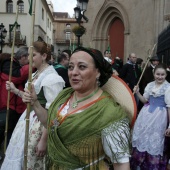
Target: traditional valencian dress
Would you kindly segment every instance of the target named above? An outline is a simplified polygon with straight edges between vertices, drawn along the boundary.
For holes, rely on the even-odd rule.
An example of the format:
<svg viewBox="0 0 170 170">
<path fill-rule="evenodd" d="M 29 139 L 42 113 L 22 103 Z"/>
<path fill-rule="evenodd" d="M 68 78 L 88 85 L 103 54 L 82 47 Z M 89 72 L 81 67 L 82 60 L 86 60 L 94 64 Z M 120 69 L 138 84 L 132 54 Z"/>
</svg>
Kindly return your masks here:
<svg viewBox="0 0 170 170">
<path fill-rule="evenodd" d="M 36 80 L 34 80 L 34 84 L 35 90 L 38 95 L 38 99 L 41 105 L 48 109 L 50 105 L 64 86 L 64 82 L 63 80 L 57 73 L 54 69 L 53 66 L 49 66 L 38 76 Z M 1 170 L 22 170 L 23 168 L 24 151 L 25 133 L 25 123 L 26 111 L 25 111 L 20 118 L 16 126 L 12 136 L 10 142 L 6 151 L 6 155 L 5 159 L 1 168 Z M 42 157 L 37 157 L 35 152 L 36 146 L 37 146 L 42 134 L 43 128 L 43 126 L 38 119 L 34 112 L 35 111 L 31 111 L 30 116 L 30 127 L 29 131 L 28 152 L 28 161 L 27 165 L 28 165 L 27 169 L 32 170 L 43 170 L 44 164 L 44 158 Z M 35 74 L 37 73 L 33 74 L 33 78 L 37 75 Z M 27 83 L 26 86 L 28 85 Z"/>
<path fill-rule="evenodd" d="M 165 130 L 167 129 L 168 118 L 167 107 L 170 107 L 170 84 L 166 81 L 161 85 L 157 89 L 155 82 L 155 81 L 148 84 L 145 89 L 144 95 L 143 95 L 146 100 L 148 100 L 148 103 L 144 105 L 140 112 L 134 127 L 132 139 L 133 153 L 132 152 L 131 168 L 132 170 L 136 170 L 137 166 L 141 167 L 141 170 L 162 170 L 166 169 L 167 159 L 165 155 L 164 154 L 165 134 Z"/>
<path fill-rule="evenodd" d="M 74 92 L 72 88 L 67 88 L 60 93 L 49 109 L 48 118 L 48 169 L 61 170 L 65 169 L 68 170 L 95 169 L 104 170 L 108 168 L 105 162 L 104 163 L 104 158 L 108 157 L 112 163 L 111 164 L 119 162 L 122 163 L 129 162 L 129 140 L 130 136 L 129 121 L 125 112 L 111 97 L 107 92 L 103 92 L 103 94 L 95 101 L 88 104 L 88 107 L 84 107 L 78 110 L 73 113 L 68 113 L 69 103 L 73 93 Z"/>
</svg>

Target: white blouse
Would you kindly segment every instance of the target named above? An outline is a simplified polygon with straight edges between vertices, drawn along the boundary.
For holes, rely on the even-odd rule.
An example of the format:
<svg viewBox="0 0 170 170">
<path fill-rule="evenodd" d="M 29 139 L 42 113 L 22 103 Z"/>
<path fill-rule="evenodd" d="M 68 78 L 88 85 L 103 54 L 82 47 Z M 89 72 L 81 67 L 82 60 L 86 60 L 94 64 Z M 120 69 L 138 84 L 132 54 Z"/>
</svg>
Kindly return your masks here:
<svg viewBox="0 0 170 170">
<path fill-rule="evenodd" d="M 164 83 L 162 83 L 157 89 L 156 85 L 155 81 L 154 81 L 150 83 L 149 82 L 145 89 L 143 96 L 147 101 L 149 100 L 149 96 L 152 95 L 154 97 L 158 97 L 164 95 L 164 99 L 166 104 L 166 107 L 170 107 L 170 83 L 168 83 L 165 79 Z"/>
<path fill-rule="evenodd" d="M 33 83 L 37 95 L 39 93 L 42 87 L 43 87 L 44 95 L 47 101 L 45 108 L 47 109 L 49 108 L 51 104 L 57 96 L 62 90 L 65 85 L 65 83 L 62 77 L 58 75 L 58 74 L 53 67 L 54 66 L 48 66 L 38 77 Z M 34 73 L 33 72 L 32 77 L 34 77 L 36 73 Z M 25 86 L 28 87 L 28 81 Z"/>
</svg>

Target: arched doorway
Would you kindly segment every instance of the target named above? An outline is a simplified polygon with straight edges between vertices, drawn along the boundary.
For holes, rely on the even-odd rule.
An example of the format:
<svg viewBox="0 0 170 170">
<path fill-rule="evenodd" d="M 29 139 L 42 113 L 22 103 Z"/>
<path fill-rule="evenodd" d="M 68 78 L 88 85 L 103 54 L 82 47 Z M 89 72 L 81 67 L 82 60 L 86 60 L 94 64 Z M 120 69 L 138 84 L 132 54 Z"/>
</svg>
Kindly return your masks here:
<svg viewBox="0 0 170 170">
<path fill-rule="evenodd" d="M 125 30 L 123 22 L 118 18 L 116 18 L 112 24 L 109 31 L 109 35 L 110 45 L 112 57 L 113 59 L 117 56 L 121 58 L 123 61 L 124 57 L 124 28 Z"/>
</svg>

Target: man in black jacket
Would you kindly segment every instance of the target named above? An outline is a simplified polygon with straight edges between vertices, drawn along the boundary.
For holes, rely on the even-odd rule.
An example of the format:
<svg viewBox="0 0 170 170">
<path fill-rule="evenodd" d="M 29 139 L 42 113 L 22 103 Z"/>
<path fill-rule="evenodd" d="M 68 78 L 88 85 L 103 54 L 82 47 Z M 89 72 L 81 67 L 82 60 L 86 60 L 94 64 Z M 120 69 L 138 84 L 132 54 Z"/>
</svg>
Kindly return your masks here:
<svg viewBox="0 0 170 170">
<path fill-rule="evenodd" d="M 132 52 L 129 56 L 129 58 L 128 62 L 124 65 L 123 66 L 121 70 L 119 75 L 121 79 L 122 78 L 125 81 L 131 90 L 132 92 L 135 85 L 136 85 L 139 79 L 140 75 L 140 71 L 137 64 L 136 63 L 137 58 L 135 54 L 133 53 Z"/>
<path fill-rule="evenodd" d="M 153 69 L 159 64 L 159 58 L 157 56 L 153 56 L 150 60 L 151 63 L 150 66 L 147 67 L 143 75 L 140 85 L 140 91 L 142 95 L 144 92 L 144 90 L 147 84 L 153 81 L 154 81 Z"/>
<path fill-rule="evenodd" d="M 136 53 L 132 53 L 129 55 L 129 59 L 128 62 L 124 65 L 123 66 L 121 70 L 119 75 L 121 79 L 122 78 L 124 80 L 131 90 L 132 92 L 134 87 L 134 86 L 138 84 L 137 83 L 139 79 L 141 73 L 139 68 L 138 67 L 137 63 L 136 65 L 137 58 L 135 54 Z M 136 104 L 138 105 L 139 100 L 137 96 L 135 95 Z"/>
<path fill-rule="evenodd" d="M 70 87 L 71 86 L 69 81 L 68 72 L 69 57 L 70 56 L 67 56 L 63 53 L 61 53 L 58 57 L 57 59 L 58 63 L 54 65 L 53 65 L 55 70 L 56 70 L 59 75 L 64 79 L 65 83 L 65 88 L 68 87 Z"/>
</svg>

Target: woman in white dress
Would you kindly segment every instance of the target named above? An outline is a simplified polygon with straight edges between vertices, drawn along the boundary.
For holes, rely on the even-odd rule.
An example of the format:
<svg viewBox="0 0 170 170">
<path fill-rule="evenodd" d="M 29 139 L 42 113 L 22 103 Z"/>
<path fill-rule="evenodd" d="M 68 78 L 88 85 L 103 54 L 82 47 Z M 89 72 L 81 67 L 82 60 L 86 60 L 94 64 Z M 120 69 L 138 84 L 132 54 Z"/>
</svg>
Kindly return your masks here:
<svg viewBox="0 0 170 170">
<path fill-rule="evenodd" d="M 165 80 L 166 76 L 166 67 L 161 64 L 156 66 L 154 70 L 154 76 L 155 80 L 147 85 L 143 97 L 139 92 L 138 87 L 135 87 L 134 90 L 141 101 L 145 104 L 141 110 L 138 117 L 134 127 L 132 139 L 133 153 L 132 151 L 131 168 L 132 170 L 136 170 L 138 166 L 142 170 L 165 170 L 167 165 L 167 157 L 164 153 L 165 145 L 165 135 L 168 136 L 170 135 L 170 124 L 167 129 L 167 123 L 170 122 L 170 84 Z"/>
<path fill-rule="evenodd" d="M 49 66 L 48 63 L 51 57 L 51 52 L 49 46 L 44 42 L 38 42 L 38 41 L 33 44 L 34 48 L 33 55 L 33 67 L 38 70 L 32 75 L 32 82 L 34 85 L 35 90 L 38 97 L 37 99 L 43 108 L 48 109 L 50 105 L 58 94 L 64 87 L 64 81 L 57 73 L 54 69 L 53 66 Z M 47 137 L 47 131 L 38 119 L 33 110 L 30 114 L 30 127 L 29 131 L 28 152 L 28 158 L 27 169 L 32 170 L 44 170 L 44 158 L 46 153 Z M 5 158 L 1 168 L 1 170 L 22 170 L 23 168 L 24 153 L 25 131 L 25 124 L 26 110 L 20 118 L 16 126 L 14 131 L 7 149 Z M 15 87 L 13 83 L 7 82 L 6 85 L 7 89 L 21 97 L 23 96 L 23 92 L 19 90 Z M 26 87 L 27 89 L 28 84 L 27 82 Z"/>
</svg>

